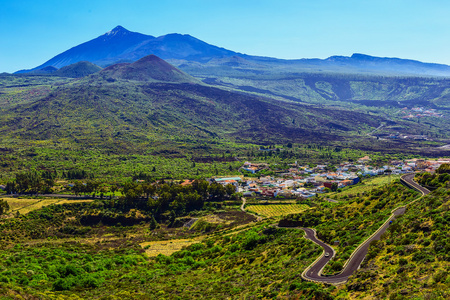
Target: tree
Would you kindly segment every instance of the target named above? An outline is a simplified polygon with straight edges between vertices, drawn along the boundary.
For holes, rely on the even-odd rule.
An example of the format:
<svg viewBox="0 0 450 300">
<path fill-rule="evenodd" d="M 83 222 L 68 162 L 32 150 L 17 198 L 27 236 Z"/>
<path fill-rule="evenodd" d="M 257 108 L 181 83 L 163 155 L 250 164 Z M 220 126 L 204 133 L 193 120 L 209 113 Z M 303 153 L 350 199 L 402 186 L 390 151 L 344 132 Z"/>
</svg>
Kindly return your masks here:
<svg viewBox="0 0 450 300">
<path fill-rule="evenodd" d="M 208 191 L 209 183 L 205 180 L 200 180 L 196 179 L 192 184 L 193 189 L 201 196 L 202 196 L 205 200 L 208 195 Z"/>
<path fill-rule="evenodd" d="M 156 193 L 156 189 L 155 185 L 148 183 L 145 184 L 143 184 L 142 187 L 143 192 L 145 195 L 147 200 Z"/>
<path fill-rule="evenodd" d="M 110 188 L 111 196 L 110 194 L 110 198 L 111 200 L 114 195 L 117 190 L 118 192 L 118 188 L 116 184 L 113 184 Z"/>
<path fill-rule="evenodd" d="M 36 194 L 40 191 L 43 184 L 41 176 L 35 171 L 28 171 L 30 172 L 21 173 L 16 175 L 16 179 L 17 189 L 19 193 L 36 193 Z"/>
<path fill-rule="evenodd" d="M 6 190 L 7 194 L 9 194 L 16 193 L 17 191 L 17 186 L 15 182 L 7 182 L 5 190 Z"/>
<path fill-rule="evenodd" d="M 335 192 L 335 190 L 336 192 L 338 188 L 338 184 L 336 183 L 332 183 L 331 187 L 331 191 Z"/>
<path fill-rule="evenodd" d="M 208 186 L 208 191 L 212 200 L 220 201 L 223 200 L 223 199 L 225 195 L 225 188 L 220 184 L 215 182 Z"/>
<path fill-rule="evenodd" d="M 80 195 L 84 192 L 85 188 L 84 184 L 82 182 L 78 181 L 77 180 L 74 184 L 74 187 L 73 185 L 72 190 L 76 196 Z"/>
<path fill-rule="evenodd" d="M 2 215 L 6 213 L 10 208 L 9 204 L 4 200 L 0 200 L 0 215 Z"/>
<path fill-rule="evenodd" d="M 236 189 L 234 185 L 232 184 L 227 184 L 225 187 L 225 191 L 228 196 L 231 196 L 234 192 L 235 194 Z"/>
<path fill-rule="evenodd" d="M 159 226 L 159 225 L 153 215 L 152 215 L 150 223 L 150 229 L 153 230 L 158 228 Z"/>
<path fill-rule="evenodd" d="M 445 163 L 441 165 L 436 171 L 436 173 L 440 174 L 449 173 L 450 173 L 450 165 L 449 163 Z"/>
</svg>

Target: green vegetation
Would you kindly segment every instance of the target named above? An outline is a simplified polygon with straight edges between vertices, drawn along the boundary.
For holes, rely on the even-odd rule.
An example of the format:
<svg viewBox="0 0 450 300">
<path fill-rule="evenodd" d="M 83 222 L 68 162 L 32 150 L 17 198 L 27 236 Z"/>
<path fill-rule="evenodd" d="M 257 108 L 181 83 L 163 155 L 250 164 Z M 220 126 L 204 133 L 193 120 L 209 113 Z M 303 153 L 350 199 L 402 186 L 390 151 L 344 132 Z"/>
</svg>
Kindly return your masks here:
<svg viewBox="0 0 450 300">
<path fill-rule="evenodd" d="M 207 239 L 201 243 L 194 244 L 170 256 L 162 255 L 149 259 L 143 255 L 143 251 L 129 242 L 113 250 L 106 249 L 101 245 L 81 245 L 76 243 L 24 245 L 18 244 L 13 248 L 1 251 L 2 267 L 0 274 L 0 294 L 7 295 L 38 296 L 48 300 L 60 297 L 64 299 L 76 295 L 83 298 L 121 299 L 132 299 L 148 297 L 179 299 L 204 297 L 220 299 L 232 296 L 237 298 L 242 295 L 271 298 L 279 296 L 300 295 L 307 297 L 315 296 L 324 299 L 331 299 L 330 293 L 334 287 L 325 288 L 312 283 L 305 283 L 298 279 L 298 270 L 306 267 L 320 251 L 312 243 L 302 238 L 297 231 L 258 226 L 250 230 L 234 235 Z"/>
<path fill-rule="evenodd" d="M 356 185 L 352 185 L 344 188 L 339 192 L 327 193 L 322 197 L 331 198 L 337 200 L 344 201 L 357 196 L 357 195 L 362 193 L 369 192 L 374 189 L 382 187 L 386 185 L 399 179 L 401 175 L 393 175 L 391 176 L 378 176 L 365 178 L 361 178 L 361 182 Z"/>
<path fill-rule="evenodd" d="M 418 174 L 415 176 L 415 180 L 420 184 L 431 189 L 434 189 L 440 187 L 445 187 L 449 188 L 450 180 L 450 164 L 442 164 L 436 171 L 436 173 L 430 174 L 431 173 L 426 173 Z"/>
<path fill-rule="evenodd" d="M 399 299 L 416 295 L 426 298 L 447 298 L 449 282 L 448 216 L 449 182 L 448 166 L 444 165 L 434 174 L 418 174 L 415 180 L 436 190 L 412 207 L 392 225 L 381 241 L 373 244 L 361 270 L 345 286 L 335 287 L 300 280 L 300 273 L 319 256 L 323 250 L 302 236 L 298 230 L 276 228 L 268 220 L 257 222 L 255 216 L 239 211 L 241 196 L 234 187 L 208 182 L 206 178 L 222 175 L 285 176 L 294 163 L 311 166 L 326 163 L 330 172 L 344 161 L 354 162 L 368 154 L 374 166 L 381 166 L 392 160 L 426 156 L 439 157 L 448 151 L 439 147 L 448 137 L 448 118 L 401 119 L 398 105 L 448 108 L 447 79 L 401 78 L 298 74 L 293 79 L 281 74 L 275 81 L 272 75 L 219 77 L 215 83 L 232 84 L 223 90 L 188 79 L 190 83 L 145 82 L 140 80 L 155 70 L 144 66 L 144 73 L 128 75 L 122 70 L 110 73 L 111 69 L 79 79 L 70 79 L 53 76 L 0 76 L 0 181 L 8 194 L 16 192 L 26 194 L 26 198 L 0 200 L 0 296 L 4 298 L 81 299 L 193 299 L 260 298 L 339 299 L 371 297 Z M 277 199 L 278 203 L 249 201 L 247 209 L 269 217 L 296 212 L 282 217 L 281 224 L 316 228 L 319 239 L 335 246 L 336 256 L 323 272 L 330 274 L 339 272 L 353 250 L 382 224 L 396 207 L 411 202 L 419 194 L 401 185 L 394 176 L 362 180 L 360 184 L 325 195 L 340 201 L 332 204 L 319 198 L 296 200 Z M 246 160 L 268 166 L 255 175 L 240 169 Z M 386 138 L 398 132 L 410 135 L 426 135 L 431 141 Z M 77 195 L 71 200 L 38 198 L 43 193 L 63 193 Z M 152 246 L 187 241 L 184 248 L 160 249 Z M 234 88 L 248 90 L 252 93 L 236 93 Z M 160 250 L 170 255 L 149 255 Z M 67 70 L 76 75 L 84 68 Z M 187 179 L 195 180 L 190 184 L 180 184 Z"/>
<path fill-rule="evenodd" d="M 345 262 L 356 248 L 385 222 L 391 214 L 393 209 L 402 205 L 409 203 L 417 197 L 418 193 L 411 190 L 405 187 L 397 180 L 391 184 L 359 194 L 344 196 L 345 202 L 341 202 L 336 204 L 326 203 L 319 207 L 315 207 L 303 213 L 291 215 L 282 219 L 279 224 L 283 226 L 288 226 L 311 227 L 316 229 L 318 238 L 330 245 L 334 245 L 336 240 L 338 244 L 334 246 L 336 250 L 336 255 L 332 261 L 325 267 L 324 273 L 336 273 L 340 271 Z"/>
<path fill-rule="evenodd" d="M 381 238 L 380 242 L 374 242 L 369 250 L 368 255 L 361 268 L 347 284 L 347 288 L 350 294 L 355 297 L 362 297 L 370 295 L 380 298 L 399 299 L 407 299 L 411 297 L 417 297 L 421 299 L 448 299 L 449 295 L 450 277 L 448 271 L 450 267 L 450 241 L 448 236 L 450 220 L 450 212 L 449 207 L 450 193 L 448 189 L 440 188 L 409 207 L 405 214 L 396 221 Z"/>
</svg>

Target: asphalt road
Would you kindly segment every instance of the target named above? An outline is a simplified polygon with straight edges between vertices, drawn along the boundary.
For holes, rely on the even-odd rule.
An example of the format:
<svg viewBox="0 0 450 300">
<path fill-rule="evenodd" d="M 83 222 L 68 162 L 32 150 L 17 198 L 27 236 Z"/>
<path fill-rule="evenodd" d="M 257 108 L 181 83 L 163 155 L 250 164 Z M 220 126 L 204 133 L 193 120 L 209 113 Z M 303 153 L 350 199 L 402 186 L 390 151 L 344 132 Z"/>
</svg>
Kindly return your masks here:
<svg viewBox="0 0 450 300">
<path fill-rule="evenodd" d="M 317 282 L 322 282 L 332 284 L 338 284 L 346 282 L 351 275 L 359 268 L 366 255 L 371 242 L 375 240 L 379 240 L 382 234 L 386 231 L 390 224 L 390 221 L 394 220 L 398 216 L 404 214 L 406 210 L 406 206 L 400 207 L 393 211 L 390 217 L 375 233 L 359 246 L 350 257 L 341 273 L 331 276 L 325 276 L 321 275 L 323 269 L 328 262 L 333 258 L 335 253 L 332 247 L 317 238 L 314 230 L 310 228 L 297 228 L 303 230 L 306 235 L 304 236 L 323 248 L 323 252 L 320 258 L 311 265 L 303 272 L 302 277 L 305 279 Z M 423 193 L 423 195 L 430 193 L 430 191 L 422 187 L 413 180 L 415 174 L 408 174 L 401 177 L 406 183 L 411 187 Z M 326 253 L 330 254 L 327 256 L 324 254 Z"/>
<path fill-rule="evenodd" d="M 426 195 L 431 192 L 427 189 L 421 186 L 413 180 L 415 173 L 411 173 L 413 174 L 407 174 L 402 176 L 401 179 L 413 188 L 423 193 L 423 195 Z"/>
</svg>

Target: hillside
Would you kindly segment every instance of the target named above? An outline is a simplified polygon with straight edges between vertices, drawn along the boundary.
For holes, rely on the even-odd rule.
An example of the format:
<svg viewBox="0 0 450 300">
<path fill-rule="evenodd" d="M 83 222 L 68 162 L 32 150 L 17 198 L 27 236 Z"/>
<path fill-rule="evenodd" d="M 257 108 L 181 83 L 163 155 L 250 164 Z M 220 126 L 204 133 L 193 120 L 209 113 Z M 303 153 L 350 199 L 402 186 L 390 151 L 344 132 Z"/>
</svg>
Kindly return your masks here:
<svg viewBox="0 0 450 300">
<path fill-rule="evenodd" d="M 368 257 L 364 262 L 362 267 L 348 283 L 347 288 L 351 296 L 360 297 L 370 295 L 380 298 L 399 299 L 410 297 L 419 297 L 425 299 L 448 299 L 450 282 L 449 269 L 450 243 L 448 237 L 450 213 L 449 208 L 450 193 L 448 188 L 440 188 L 421 200 L 407 211 L 386 233 L 379 242 L 373 243 L 369 250 Z"/>
<path fill-rule="evenodd" d="M 261 95 L 276 96 L 296 101 L 312 103 L 334 104 L 338 105 L 355 104 L 380 108 L 398 108 L 420 106 L 446 110 L 450 109 L 450 99 L 448 95 L 450 90 L 450 80 L 446 78 L 433 78 L 376 76 L 341 74 L 293 73 L 278 74 L 265 71 L 260 71 L 256 74 L 246 70 L 235 68 L 229 71 L 224 70 L 195 68 L 180 65 L 181 69 L 201 79 L 208 84 L 223 86 L 257 93 Z"/>
<path fill-rule="evenodd" d="M 256 143 L 279 142 L 286 141 L 299 142 L 306 138 L 310 141 L 331 140 L 338 140 L 355 130 L 378 126 L 381 118 L 344 110 L 333 110 L 277 101 L 226 91 L 208 86 L 192 84 L 130 82 L 119 80 L 110 82 L 94 76 L 60 87 L 43 99 L 5 111 L 0 119 L 2 126 L 0 132 L 5 136 L 19 136 L 24 140 L 34 139 L 55 140 L 66 138 L 78 143 L 99 144 L 117 143 L 131 141 L 138 143 L 176 138 L 187 139 L 224 138 Z"/>
<path fill-rule="evenodd" d="M 55 75 L 63 77 L 76 78 L 78 78 L 86 76 L 100 71 L 102 68 L 98 66 L 87 61 L 82 61 L 66 66 L 65 66 L 58 70 L 53 73 Z"/>
<path fill-rule="evenodd" d="M 338 287 L 301 280 L 300 273 L 322 254 L 322 249 L 308 240 L 298 228 L 280 228 L 273 226 L 274 218 L 255 222 L 255 217 L 238 210 L 238 203 L 211 198 L 214 184 L 203 181 L 186 186 L 162 181 L 154 184 L 142 183 L 146 191 L 136 192 L 139 184 L 130 182 L 123 185 L 123 196 L 116 199 L 98 199 L 88 202 L 74 200 L 33 210 L 24 215 L 16 214 L 0 220 L 1 239 L 0 254 L 5 259 L 0 264 L 0 295 L 26 298 L 39 297 L 43 299 L 98 298 L 106 296 L 127 299 L 145 298 L 151 295 L 185 298 L 207 296 L 216 299 L 240 298 L 244 297 L 318 299 L 352 299 L 357 298 L 404 299 L 415 297 L 426 299 L 447 299 L 449 282 L 449 250 L 448 235 L 449 204 L 448 175 L 444 187 L 440 188 L 409 207 L 404 215 L 395 220 L 379 242 L 372 243 L 361 268 L 344 284 Z M 364 192 L 350 192 L 337 203 L 332 203 L 309 199 L 304 212 L 288 217 L 300 226 L 310 226 L 316 228 L 319 237 L 329 243 L 338 240 L 339 244 L 334 246 L 338 254 L 324 272 L 333 273 L 339 271 L 351 252 L 387 218 L 393 208 L 417 199 L 417 193 L 395 181 Z M 156 193 L 159 197 L 148 198 Z"/>
<path fill-rule="evenodd" d="M 133 63 L 121 63 L 110 66 L 101 71 L 98 75 L 99 76 L 108 80 L 113 79 L 117 79 L 141 81 L 153 81 L 174 82 L 197 83 L 197 80 L 169 64 L 155 55 L 148 55 Z"/>
</svg>

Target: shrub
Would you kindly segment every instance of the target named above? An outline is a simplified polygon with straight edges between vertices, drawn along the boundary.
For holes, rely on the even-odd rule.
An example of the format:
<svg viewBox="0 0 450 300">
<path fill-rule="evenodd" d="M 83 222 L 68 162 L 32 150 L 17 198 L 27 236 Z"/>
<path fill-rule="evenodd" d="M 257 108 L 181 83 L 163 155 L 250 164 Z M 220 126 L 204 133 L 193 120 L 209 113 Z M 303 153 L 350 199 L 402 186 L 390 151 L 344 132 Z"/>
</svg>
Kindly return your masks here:
<svg viewBox="0 0 450 300">
<path fill-rule="evenodd" d="M 53 283 L 53 288 L 55 291 L 59 291 L 70 290 L 74 284 L 72 278 L 60 278 Z"/>
</svg>

